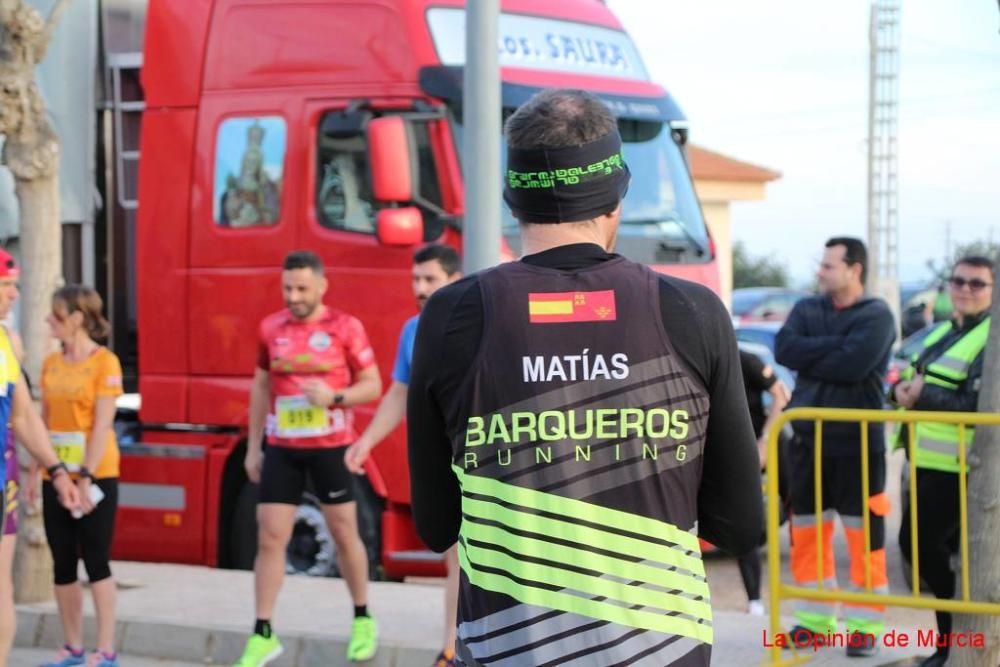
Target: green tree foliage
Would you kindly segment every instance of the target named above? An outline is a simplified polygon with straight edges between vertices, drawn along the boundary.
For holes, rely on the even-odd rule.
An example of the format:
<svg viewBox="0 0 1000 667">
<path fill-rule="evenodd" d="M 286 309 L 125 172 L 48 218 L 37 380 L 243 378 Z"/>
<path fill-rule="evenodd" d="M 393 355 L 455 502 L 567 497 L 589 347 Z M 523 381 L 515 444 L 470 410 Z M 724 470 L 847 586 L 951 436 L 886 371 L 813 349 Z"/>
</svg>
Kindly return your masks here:
<svg viewBox="0 0 1000 667">
<path fill-rule="evenodd" d="M 733 289 L 762 286 L 771 287 L 788 287 L 789 281 L 787 267 L 769 257 L 752 257 L 747 251 L 743 243 L 738 241 L 733 244 L 732 256 L 733 262 Z"/>
</svg>

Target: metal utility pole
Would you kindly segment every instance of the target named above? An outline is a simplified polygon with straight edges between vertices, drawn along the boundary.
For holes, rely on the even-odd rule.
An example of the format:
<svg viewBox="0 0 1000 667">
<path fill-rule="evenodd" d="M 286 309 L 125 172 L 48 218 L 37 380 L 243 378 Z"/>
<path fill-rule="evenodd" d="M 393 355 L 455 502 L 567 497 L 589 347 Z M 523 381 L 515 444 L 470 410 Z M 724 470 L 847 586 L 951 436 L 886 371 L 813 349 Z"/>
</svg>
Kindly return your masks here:
<svg viewBox="0 0 1000 667">
<path fill-rule="evenodd" d="M 899 100 L 898 89 L 899 81 L 900 8 L 899 0 L 874 0 L 871 6 L 870 33 L 868 176 L 868 217 L 869 283 L 871 292 L 886 299 L 899 322 L 900 309 L 898 284 L 898 166 L 897 143 Z"/>
<path fill-rule="evenodd" d="M 498 264 L 501 240 L 500 227 L 500 140 L 501 124 L 500 81 L 497 44 L 498 40 L 499 0 L 470 0 L 466 5 L 466 63 L 464 75 L 462 116 L 465 128 L 463 157 L 465 186 L 465 208 L 463 238 L 464 270 L 466 274 Z"/>
</svg>

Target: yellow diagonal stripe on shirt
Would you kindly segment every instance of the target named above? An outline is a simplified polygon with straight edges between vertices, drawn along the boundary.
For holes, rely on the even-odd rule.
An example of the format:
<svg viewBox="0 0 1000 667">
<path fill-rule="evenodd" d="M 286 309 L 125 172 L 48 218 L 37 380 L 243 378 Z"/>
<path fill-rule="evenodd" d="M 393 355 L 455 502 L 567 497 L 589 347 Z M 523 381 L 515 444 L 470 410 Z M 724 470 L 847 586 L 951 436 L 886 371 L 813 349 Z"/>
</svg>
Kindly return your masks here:
<svg viewBox="0 0 1000 667">
<path fill-rule="evenodd" d="M 574 307 L 572 301 L 529 301 L 529 313 L 532 315 L 554 315 L 573 314 Z"/>
<path fill-rule="evenodd" d="M 491 496 L 503 501 L 577 520 L 585 521 L 610 529 L 623 530 L 631 533 L 674 543 L 689 551 L 700 553 L 698 538 L 694 534 L 658 520 L 578 500 L 508 484 L 484 477 L 466 474 L 460 466 L 453 466 L 462 487 L 463 492 Z M 609 538 L 618 539 L 620 535 L 614 534 Z"/>
<path fill-rule="evenodd" d="M 700 558 L 683 553 L 678 549 L 620 535 L 615 535 L 589 527 L 539 515 L 521 512 L 476 499 L 463 498 L 462 511 L 469 516 L 499 522 L 507 526 L 539 535 L 600 549 L 608 552 L 630 556 L 683 569 L 686 573 L 671 573 L 658 567 L 637 565 L 633 562 L 518 535 L 506 530 L 496 529 L 487 539 L 480 530 L 478 539 L 509 548 L 513 551 L 541 558 L 546 558 L 612 574 L 623 572 L 624 576 L 708 597 L 708 586 L 691 575 L 704 576 L 704 567 Z M 466 529 L 480 528 L 473 521 L 462 523 L 461 534 L 473 537 Z"/>
<path fill-rule="evenodd" d="M 539 559 L 593 571 L 631 581 L 639 581 L 671 590 L 679 590 L 691 596 L 710 597 L 707 583 L 689 575 L 601 555 L 538 539 L 510 533 L 504 529 L 467 520 L 463 521 L 461 533 L 464 539 L 503 547 L 517 556 Z M 671 593 L 650 591 L 653 596 L 660 596 L 658 601 L 642 601 L 641 604 L 679 611 L 701 617 L 703 613 L 709 613 L 709 605 L 703 602 L 694 602 Z M 566 586 L 599 595 L 604 595 L 635 604 L 641 602 L 631 598 L 589 588 L 584 583 L 593 577 L 584 574 L 568 573 L 576 582 L 566 583 L 551 577 L 546 573 L 556 573 L 557 568 L 547 565 L 537 573 L 543 577 L 539 580 L 553 585 Z M 627 595 L 631 591 L 641 590 L 633 586 L 626 586 L 618 592 Z"/>
<path fill-rule="evenodd" d="M 518 584 L 506 576 L 478 570 L 472 567 L 465 545 L 459 543 L 459 555 L 460 565 L 471 583 L 480 588 L 505 594 L 521 602 L 611 622 L 627 627 L 639 628 L 669 634 L 685 636 L 710 644 L 714 638 L 711 625 L 698 623 L 694 621 L 660 612 L 629 609 L 605 602 L 591 600 L 567 593 L 545 590 L 540 588 Z M 477 563 L 487 564 L 477 559 L 482 551 L 476 549 Z M 503 554 L 496 554 L 496 560 L 502 560 Z"/>
<path fill-rule="evenodd" d="M 711 605 L 703 601 L 696 601 L 678 595 L 659 592 L 611 580 L 584 575 L 556 568 L 520 560 L 501 552 L 483 548 L 467 543 L 466 550 L 470 562 L 478 566 L 506 571 L 519 578 L 569 590 L 579 591 L 589 597 L 601 597 L 620 601 L 626 604 L 652 608 L 664 613 L 670 612 L 683 613 L 701 620 L 711 621 L 712 615 Z"/>
</svg>

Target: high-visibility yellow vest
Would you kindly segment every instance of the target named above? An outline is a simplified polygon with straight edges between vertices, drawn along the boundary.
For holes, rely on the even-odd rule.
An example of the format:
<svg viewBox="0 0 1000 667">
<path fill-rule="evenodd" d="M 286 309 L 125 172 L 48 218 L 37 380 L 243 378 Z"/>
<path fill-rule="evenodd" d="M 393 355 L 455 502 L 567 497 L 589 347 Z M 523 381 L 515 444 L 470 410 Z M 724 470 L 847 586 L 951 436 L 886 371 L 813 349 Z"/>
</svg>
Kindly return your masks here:
<svg viewBox="0 0 1000 667">
<path fill-rule="evenodd" d="M 942 354 L 923 369 L 924 383 L 938 386 L 955 392 L 967 378 L 970 367 L 986 345 L 990 324 L 990 317 L 986 319 L 956 341 Z M 916 427 L 916 463 L 917 467 L 956 473 L 960 471 L 959 460 L 959 427 L 955 424 L 917 422 Z M 901 375 L 901 379 L 909 381 L 916 373 L 914 365 L 924 351 L 945 337 L 953 328 L 952 322 L 943 322 L 928 335 L 923 344 L 921 351 L 913 355 L 910 366 Z M 973 442 L 974 428 L 968 425 L 965 430 L 966 449 Z M 899 442 L 900 431 L 897 431 L 897 446 L 907 446 L 906 442 Z"/>
</svg>

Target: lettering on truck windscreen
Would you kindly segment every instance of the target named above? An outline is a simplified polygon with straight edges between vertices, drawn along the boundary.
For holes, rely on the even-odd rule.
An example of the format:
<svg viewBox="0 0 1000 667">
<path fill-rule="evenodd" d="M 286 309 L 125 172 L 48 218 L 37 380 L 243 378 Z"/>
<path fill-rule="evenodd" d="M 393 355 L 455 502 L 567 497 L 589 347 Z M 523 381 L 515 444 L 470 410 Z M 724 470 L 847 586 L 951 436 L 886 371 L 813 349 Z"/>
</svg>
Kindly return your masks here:
<svg viewBox="0 0 1000 667">
<path fill-rule="evenodd" d="M 637 50 L 628 35 L 618 30 L 554 19 L 512 14 L 501 14 L 499 22 L 498 50 L 500 66 L 504 66 L 579 74 L 612 76 L 619 78 L 647 81 L 648 75 Z M 460 66 L 465 64 L 465 20 L 463 8 L 439 8 L 428 9 L 427 16 L 428 24 L 441 64 L 447 66 Z"/>
</svg>

